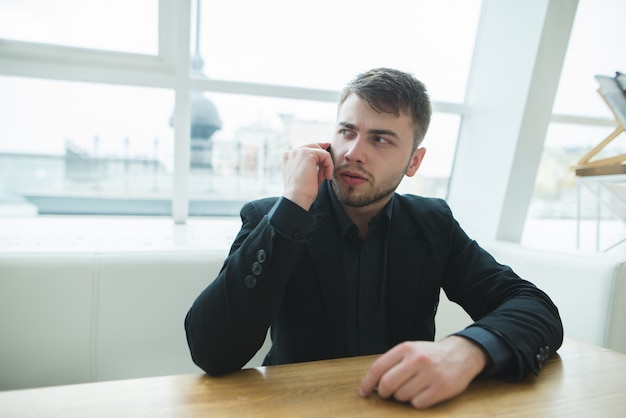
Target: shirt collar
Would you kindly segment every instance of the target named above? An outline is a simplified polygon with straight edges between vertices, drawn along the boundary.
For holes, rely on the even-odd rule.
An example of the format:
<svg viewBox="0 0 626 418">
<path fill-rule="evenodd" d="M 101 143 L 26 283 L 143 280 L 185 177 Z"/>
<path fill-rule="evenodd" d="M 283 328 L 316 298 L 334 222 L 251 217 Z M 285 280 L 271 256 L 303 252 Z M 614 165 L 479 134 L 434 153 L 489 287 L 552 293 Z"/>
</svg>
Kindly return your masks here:
<svg viewBox="0 0 626 418">
<path fill-rule="evenodd" d="M 333 216 L 337 225 L 340 237 L 345 237 L 353 227 L 356 231 L 356 226 L 344 211 L 336 196 L 332 187 L 331 183 L 327 180 L 327 191 L 332 210 Z M 395 197 L 395 192 L 389 201 L 381 211 L 369 222 L 370 228 L 381 222 L 381 220 L 386 219 L 388 226 L 392 218 L 392 211 L 393 201 Z"/>
</svg>

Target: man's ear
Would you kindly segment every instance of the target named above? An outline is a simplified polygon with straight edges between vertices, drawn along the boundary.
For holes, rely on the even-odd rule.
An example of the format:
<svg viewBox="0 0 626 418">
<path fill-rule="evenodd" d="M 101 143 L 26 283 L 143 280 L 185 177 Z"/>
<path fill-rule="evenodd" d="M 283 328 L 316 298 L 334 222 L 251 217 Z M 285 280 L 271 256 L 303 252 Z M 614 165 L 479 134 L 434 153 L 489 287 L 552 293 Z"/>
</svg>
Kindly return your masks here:
<svg viewBox="0 0 626 418">
<path fill-rule="evenodd" d="M 413 153 L 408 167 L 405 173 L 407 177 L 412 177 L 416 173 L 422 162 L 426 152 L 426 149 L 422 147 L 423 148 L 417 148 Z"/>
</svg>

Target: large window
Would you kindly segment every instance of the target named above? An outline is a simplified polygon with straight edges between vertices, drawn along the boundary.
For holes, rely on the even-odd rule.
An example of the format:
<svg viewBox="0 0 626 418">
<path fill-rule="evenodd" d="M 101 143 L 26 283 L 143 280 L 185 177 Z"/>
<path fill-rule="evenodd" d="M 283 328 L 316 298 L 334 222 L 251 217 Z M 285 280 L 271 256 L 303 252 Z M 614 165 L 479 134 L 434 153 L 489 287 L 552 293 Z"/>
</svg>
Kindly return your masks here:
<svg viewBox="0 0 626 418">
<path fill-rule="evenodd" d="M 382 8 L 374 1 L 315 2 L 308 5 L 284 0 L 194 1 L 162 0 L 122 1 L 0 1 L 0 201 L 41 214 L 171 214 L 177 200 L 189 215 L 235 215 L 244 201 L 282 192 L 281 157 L 283 150 L 309 142 L 326 140 L 332 134 L 338 90 L 358 73 L 376 66 L 389 66 L 412 72 L 428 86 L 436 110 L 425 144 L 429 153 L 417 176 L 402 183 L 401 191 L 445 197 L 452 165 L 481 6 L 480 0 L 410 1 L 393 0 Z M 190 118 L 188 134 L 175 123 L 176 115 Z M 189 108 L 182 113 L 176 98 L 189 96 Z"/>
<path fill-rule="evenodd" d="M 605 194 L 603 208 L 598 212 L 596 185 L 590 189 L 585 186 L 578 189 L 579 181 L 572 167 L 615 129 L 613 115 L 597 91 L 599 87 L 594 75 L 614 76 L 616 71 L 626 72 L 626 55 L 624 51 L 623 38 L 618 35 L 623 26 L 622 17 L 626 12 L 626 2 L 619 0 L 580 0 L 553 110 L 553 118 L 546 137 L 544 150 L 524 234 L 524 242 L 530 245 L 550 248 L 573 249 L 577 247 L 584 250 L 606 249 L 623 238 L 625 233 L 621 219 L 624 219 L 624 206 L 620 201 L 626 196 L 625 189 L 616 183 L 610 187 L 614 190 Z M 608 144 L 596 158 L 602 158 L 626 153 L 626 134 L 622 133 L 618 138 Z M 598 216 L 605 221 L 597 224 Z"/>
<path fill-rule="evenodd" d="M 77 47 L 129 52 L 157 55 L 158 51 L 158 2 L 154 0 L 102 0 L 98 1 L 68 0 L 43 1 L 38 0 L 0 0 L 0 38 L 21 41 L 61 45 Z"/>
<path fill-rule="evenodd" d="M 168 205 L 158 204 L 159 212 L 149 206 L 149 202 L 170 200 L 172 189 L 173 133 L 168 123 L 173 107 L 172 91 L 161 89 L 12 77 L 0 77 L 0 90 L 5 93 L 0 99 L 0 139 L 0 189 L 6 196 L 19 197 L 39 208 L 41 213 L 63 213 L 82 214 L 107 211 L 131 214 L 155 214 L 169 211 Z"/>
</svg>

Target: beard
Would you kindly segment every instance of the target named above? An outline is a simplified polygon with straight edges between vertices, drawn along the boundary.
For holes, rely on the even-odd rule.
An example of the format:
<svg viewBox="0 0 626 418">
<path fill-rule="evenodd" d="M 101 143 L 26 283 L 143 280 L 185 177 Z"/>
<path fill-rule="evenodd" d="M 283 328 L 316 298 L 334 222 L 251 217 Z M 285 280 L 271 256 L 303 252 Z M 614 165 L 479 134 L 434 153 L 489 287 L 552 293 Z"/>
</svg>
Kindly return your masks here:
<svg viewBox="0 0 626 418">
<path fill-rule="evenodd" d="M 361 169 L 357 170 L 365 176 L 374 187 L 363 193 L 358 194 L 355 186 L 346 186 L 343 190 L 338 183 L 336 177 L 335 173 L 331 181 L 332 188 L 337 199 L 340 203 L 346 206 L 356 208 L 361 208 L 378 202 L 387 198 L 396 191 L 408 167 L 408 163 L 403 169 L 390 173 L 378 184 L 375 183 L 371 174 Z"/>
</svg>

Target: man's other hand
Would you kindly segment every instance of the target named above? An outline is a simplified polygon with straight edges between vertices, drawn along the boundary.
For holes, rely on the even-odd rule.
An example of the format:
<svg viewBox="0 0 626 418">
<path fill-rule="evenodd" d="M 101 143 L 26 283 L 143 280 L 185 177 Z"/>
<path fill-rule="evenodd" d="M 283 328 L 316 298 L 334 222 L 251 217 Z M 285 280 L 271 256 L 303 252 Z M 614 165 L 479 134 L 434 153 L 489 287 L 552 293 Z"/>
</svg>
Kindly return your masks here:
<svg viewBox="0 0 626 418">
<path fill-rule="evenodd" d="M 377 359 L 371 366 L 361 383 L 359 392 L 361 396 L 368 397 L 375 389 L 382 398 L 393 398 L 402 402 L 409 402 L 416 408 L 426 408 L 459 395 L 466 389 L 471 381 L 486 367 L 487 357 L 481 348 L 467 339 L 457 336 L 451 336 L 439 342 L 416 341 L 400 343 Z"/>
</svg>

